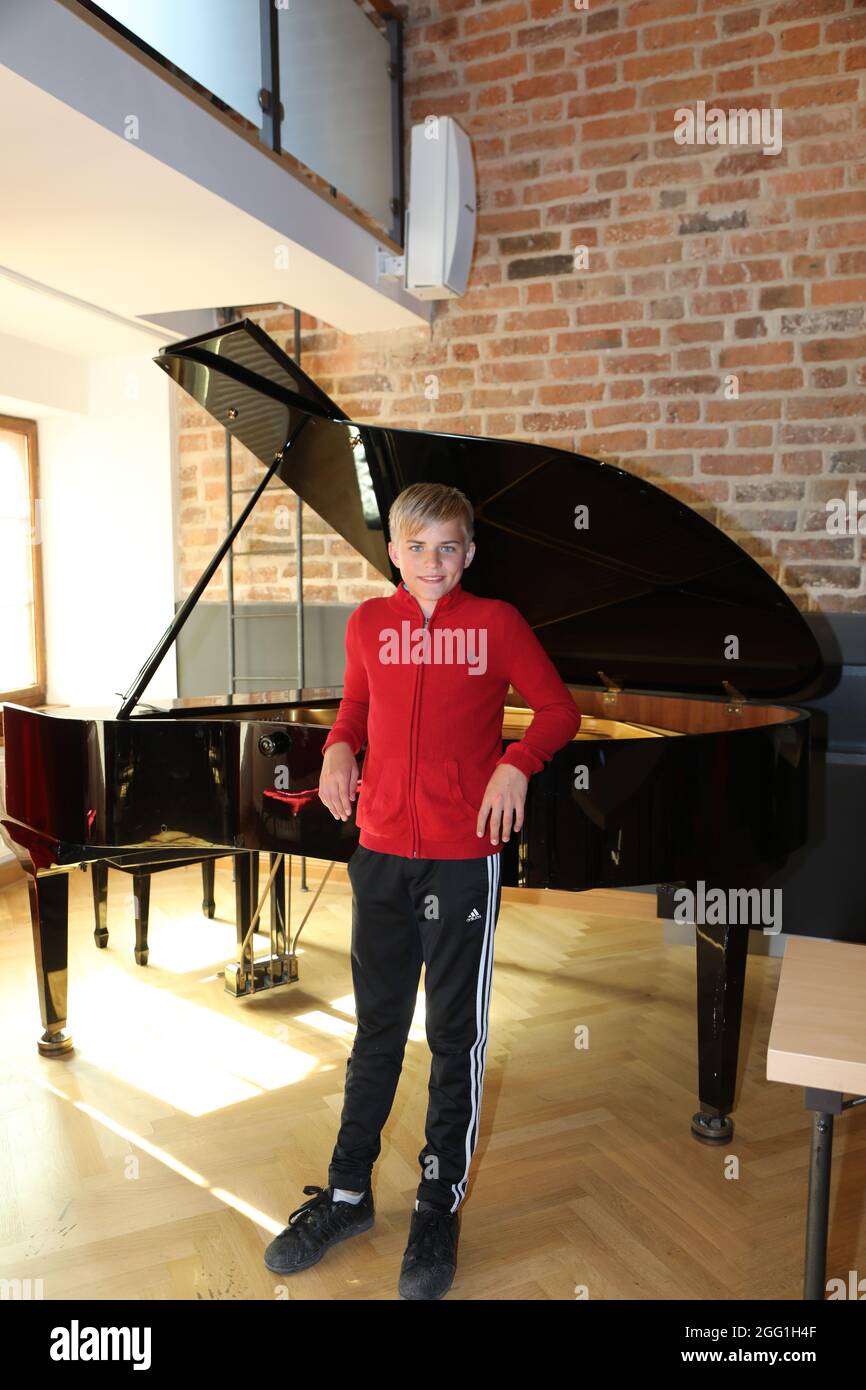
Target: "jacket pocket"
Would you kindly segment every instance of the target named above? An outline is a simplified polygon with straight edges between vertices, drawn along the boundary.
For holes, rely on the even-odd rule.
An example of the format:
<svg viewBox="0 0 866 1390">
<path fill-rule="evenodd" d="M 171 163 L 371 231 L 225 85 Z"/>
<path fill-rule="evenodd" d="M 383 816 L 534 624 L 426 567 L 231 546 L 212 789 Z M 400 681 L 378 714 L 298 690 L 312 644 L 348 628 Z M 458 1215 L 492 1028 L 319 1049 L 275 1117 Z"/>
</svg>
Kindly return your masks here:
<svg viewBox="0 0 866 1390">
<path fill-rule="evenodd" d="M 461 779 L 459 764 L 455 761 L 447 761 L 446 764 L 452 791 L 456 804 L 468 812 L 476 819 L 481 802 L 481 796 L 479 796 L 477 805 L 474 805 L 464 792 Z"/>
<path fill-rule="evenodd" d="M 461 786 L 458 763 L 453 760 L 438 760 L 430 759 L 419 762 L 416 772 L 414 791 L 421 833 L 431 839 L 452 840 L 461 839 L 474 830 L 477 819 L 478 807 L 473 807 L 464 794 Z"/>
<path fill-rule="evenodd" d="M 359 793 L 355 819 L 358 827 L 376 835 L 388 836 L 398 834 L 409 826 L 408 788 L 408 766 L 406 758 L 388 757 L 369 771 L 367 783 Z"/>
</svg>

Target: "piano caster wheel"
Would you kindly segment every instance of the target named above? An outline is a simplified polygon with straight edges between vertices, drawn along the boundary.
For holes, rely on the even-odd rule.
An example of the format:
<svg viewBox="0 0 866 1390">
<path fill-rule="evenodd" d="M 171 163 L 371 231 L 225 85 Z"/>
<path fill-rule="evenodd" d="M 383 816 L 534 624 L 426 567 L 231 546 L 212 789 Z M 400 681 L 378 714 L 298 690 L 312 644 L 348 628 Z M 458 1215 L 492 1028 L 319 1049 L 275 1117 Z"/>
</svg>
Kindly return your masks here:
<svg viewBox="0 0 866 1390">
<path fill-rule="evenodd" d="M 719 1116 L 709 1115 L 704 1112 L 697 1112 L 692 1116 L 691 1127 L 691 1132 L 694 1137 L 707 1144 L 717 1144 L 728 1143 L 732 1138 L 734 1129 L 732 1120 L 726 1116 Z"/>
<path fill-rule="evenodd" d="M 136 948 L 134 953 L 136 962 L 141 966 L 148 966 L 149 948 L 147 948 L 140 950 Z"/>
<path fill-rule="evenodd" d="M 71 1035 L 67 1030 L 51 1033 L 45 1032 L 38 1041 L 38 1050 L 41 1055 L 53 1057 L 64 1055 L 73 1052 L 73 1043 Z"/>
</svg>

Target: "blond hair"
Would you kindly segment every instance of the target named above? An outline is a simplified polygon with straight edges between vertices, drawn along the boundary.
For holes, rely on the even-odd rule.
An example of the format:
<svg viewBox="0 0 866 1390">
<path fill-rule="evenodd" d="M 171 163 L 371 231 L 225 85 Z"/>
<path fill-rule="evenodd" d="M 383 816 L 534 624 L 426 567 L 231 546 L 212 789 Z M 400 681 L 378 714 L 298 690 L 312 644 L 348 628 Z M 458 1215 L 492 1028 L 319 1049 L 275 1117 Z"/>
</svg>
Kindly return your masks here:
<svg viewBox="0 0 866 1390">
<path fill-rule="evenodd" d="M 416 483 L 402 490 L 391 505 L 388 522 L 391 541 L 395 542 L 401 537 L 410 538 L 430 524 L 443 524 L 458 519 L 462 525 L 467 546 L 472 541 L 474 534 L 474 511 L 467 497 L 458 488 L 436 483 Z"/>
</svg>

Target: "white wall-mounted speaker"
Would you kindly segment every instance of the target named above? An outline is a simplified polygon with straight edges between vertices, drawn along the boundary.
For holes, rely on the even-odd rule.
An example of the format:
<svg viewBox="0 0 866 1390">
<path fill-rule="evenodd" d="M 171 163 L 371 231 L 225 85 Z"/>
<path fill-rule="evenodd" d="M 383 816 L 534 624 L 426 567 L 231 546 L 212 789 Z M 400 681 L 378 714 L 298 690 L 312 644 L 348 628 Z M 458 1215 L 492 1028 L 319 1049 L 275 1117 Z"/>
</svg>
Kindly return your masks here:
<svg viewBox="0 0 866 1390">
<path fill-rule="evenodd" d="M 465 293 L 474 249 L 476 224 L 476 185 L 470 138 L 451 116 L 431 116 L 411 129 L 409 199 L 406 217 L 406 289 L 419 299 L 431 300 L 457 297 Z"/>
</svg>

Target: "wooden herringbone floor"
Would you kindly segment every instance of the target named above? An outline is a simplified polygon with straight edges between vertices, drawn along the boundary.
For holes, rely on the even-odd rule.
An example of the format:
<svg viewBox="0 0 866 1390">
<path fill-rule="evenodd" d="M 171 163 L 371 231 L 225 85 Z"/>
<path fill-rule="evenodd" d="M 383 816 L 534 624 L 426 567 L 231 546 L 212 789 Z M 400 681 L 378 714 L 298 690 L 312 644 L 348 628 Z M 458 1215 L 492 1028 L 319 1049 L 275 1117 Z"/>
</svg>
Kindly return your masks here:
<svg viewBox="0 0 866 1390">
<path fill-rule="evenodd" d="M 373 1230 L 333 1250 L 318 1266 L 281 1284 L 262 1265 L 262 1248 L 304 1199 L 303 1184 L 325 1184 L 354 1029 L 349 965 L 350 891 L 344 878 L 327 886 L 306 929 L 299 984 L 240 1002 L 225 994 L 218 972 L 233 955 L 233 891 L 228 860 L 217 864 L 217 921 L 200 915 L 200 874 L 193 868 L 153 876 L 149 967 L 135 966 L 130 876 L 110 874 L 108 951 L 93 945 L 89 875 L 71 875 L 70 1025 L 77 1049 L 67 1060 L 41 1059 L 26 888 L 19 884 L 0 890 L 0 1006 L 2 1021 L 1 1276 L 41 1281 L 45 1299 L 393 1299 L 419 1172 L 429 1063 L 421 999 L 374 1183 L 377 1218 Z M 459 1268 L 449 1299 L 572 1299 L 583 1286 L 591 1299 L 800 1299 L 809 1131 L 801 1091 L 765 1081 L 765 1056 L 780 960 L 750 958 L 733 1144 L 721 1150 L 701 1146 L 688 1132 L 695 1101 L 696 1042 L 693 949 L 665 945 L 650 895 L 591 893 L 528 904 L 505 891 L 497 933 L 490 1034 L 480 1136 L 462 1217 Z M 866 1114 L 858 1109 L 836 1122 L 828 1274 L 866 1276 Z M 589 1027 L 589 1049 L 575 1049 L 575 1028 Z M 307 861 L 313 888 L 323 866 Z M 294 909 L 307 906 L 296 888 Z"/>
</svg>

